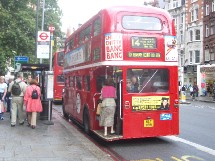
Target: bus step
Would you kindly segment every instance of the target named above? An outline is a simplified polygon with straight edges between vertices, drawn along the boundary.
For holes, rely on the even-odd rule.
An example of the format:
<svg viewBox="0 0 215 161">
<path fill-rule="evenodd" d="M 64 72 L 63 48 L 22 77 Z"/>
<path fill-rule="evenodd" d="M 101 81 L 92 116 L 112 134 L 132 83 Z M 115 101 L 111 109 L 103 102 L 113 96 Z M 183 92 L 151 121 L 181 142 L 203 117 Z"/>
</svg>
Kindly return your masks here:
<svg viewBox="0 0 215 161">
<path fill-rule="evenodd" d="M 123 138 L 123 136 L 122 135 L 112 134 L 108 133 L 107 136 L 104 136 L 104 131 L 102 130 L 93 130 L 94 133 L 101 138 L 108 141 L 118 140 Z"/>
</svg>

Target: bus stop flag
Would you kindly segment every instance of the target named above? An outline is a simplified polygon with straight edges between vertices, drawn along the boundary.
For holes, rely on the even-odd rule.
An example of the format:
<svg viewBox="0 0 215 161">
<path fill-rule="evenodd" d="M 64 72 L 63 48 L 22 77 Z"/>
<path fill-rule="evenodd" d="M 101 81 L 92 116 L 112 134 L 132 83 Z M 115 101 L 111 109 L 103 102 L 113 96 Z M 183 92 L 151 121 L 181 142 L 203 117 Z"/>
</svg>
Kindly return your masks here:
<svg viewBox="0 0 215 161">
<path fill-rule="evenodd" d="M 37 58 L 48 59 L 49 59 L 50 45 L 50 32 L 42 31 L 38 31 L 37 44 Z"/>
</svg>

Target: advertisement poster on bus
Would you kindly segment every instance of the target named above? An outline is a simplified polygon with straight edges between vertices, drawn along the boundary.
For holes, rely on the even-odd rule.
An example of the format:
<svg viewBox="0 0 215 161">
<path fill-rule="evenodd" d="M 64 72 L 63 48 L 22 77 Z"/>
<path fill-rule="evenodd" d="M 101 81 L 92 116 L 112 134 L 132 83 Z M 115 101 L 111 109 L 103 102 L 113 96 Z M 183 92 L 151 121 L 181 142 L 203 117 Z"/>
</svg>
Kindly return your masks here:
<svg viewBox="0 0 215 161">
<path fill-rule="evenodd" d="M 105 35 L 105 60 L 123 60 L 123 45 L 122 34 L 120 33 L 109 33 Z"/>
<path fill-rule="evenodd" d="M 176 36 L 165 36 L 165 61 L 178 61 L 178 53 L 176 45 L 177 40 L 176 42 Z"/>
<path fill-rule="evenodd" d="M 136 97 L 132 97 L 132 111 L 140 111 L 157 110 L 169 110 L 169 106 L 170 98 L 169 96 L 138 96 L 140 97 L 134 96 Z"/>
</svg>

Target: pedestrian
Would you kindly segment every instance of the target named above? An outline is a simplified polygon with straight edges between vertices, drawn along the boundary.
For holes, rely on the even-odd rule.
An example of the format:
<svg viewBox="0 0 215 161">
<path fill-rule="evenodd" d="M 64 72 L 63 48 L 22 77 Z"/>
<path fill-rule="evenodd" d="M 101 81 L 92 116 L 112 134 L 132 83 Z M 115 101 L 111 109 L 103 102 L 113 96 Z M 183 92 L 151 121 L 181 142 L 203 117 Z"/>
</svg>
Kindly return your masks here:
<svg viewBox="0 0 215 161">
<path fill-rule="evenodd" d="M 7 83 L 6 85 L 4 76 L 0 76 L 0 100 L 3 106 L 3 108 L 1 108 L 0 115 L 0 120 L 4 120 L 4 117 L 3 117 L 5 110 L 5 101 L 7 90 Z"/>
<path fill-rule="evenodd" d="M 7 84 L 7 92 L 6 96 L 7 100 L 6 98 L 7 104 L 7 112 L 10 112 L 11 110 L 11 98 L 12 100 L 11 96 L 11 92 L 8 91 L 9 85 L 14 79 L 14 77 L 12 76 L 10 76 L 8 81 Z"/>
<path fill-rule="evenodd" d="M 28 114 L 28 118 L 29 126 L 33 127 L 32 128 L 33 130 L 36 126 L 37 112 L 42 112 L 42 105 L 40 97 L 41 95 L 41 91 L 39 86 L 38 85 L 38 81 L 37 83 L 36 79 L 31 79 L 30 83 L 29 81 L 29 85 L 26 89 L 26 91 L 24 97 L 24 105 L 26 109 L 26 111 Z M 33 95 L 32 96 L 34 90 L 38 91 L 37 92 L 37 98 L 34 98 Z"/>
<path fill-rule="evenodd" d="M 193 88 L 191 85 L 189 88 L 190 92 L 190 96 L 193 98 L 194 97 Z"/>
<path fill-rule="evenodd" d="M 17 79 L 16 79 L 9 84 L 9 86 L 8 91 L 11 92 L 12 99 L 11 104 L 12 102 L 11 115 L 11 127 L 15 127 L 17 119 L 17 115 L 18 116 L 19 122 L 20 125 L 24 125 L 24 115 L 23 106 L 24 96 L 26 89 L 27 85 L 23 80 L 23 73 L 21 72 L 20 71 L 17 75 Z M 18 83 L 19 86 L 21 91 L 19 93 L 17 88 L 17 91 L 14 91 L 14 88 L 13 88 L 16 83 Z M 16 93 L 18 92 L 19 94 Z"/>
<path fill-rule="evenodd" d="M 29 85 L 31 80 L 32 80 L 32 76 L 30 75 L 28 75 L 27 80 L 27 85 Z"/>
<path fill-rule="evenodd" d="M 184 85 L 181 90 L 182 91 L 186 91 L 186 89 L 185 85 Z"/>
<path fill-rule="evenodd" d="M 193 89 L 194 97 L 198 97 L 199 88 L 198 87 L 196 83 L 197 82 L 194 82 Z"/>
<path fill-rule="evenodd" d="M 26 82 L 27 86 L 28 84 L 29 86 L 32 79 L 32 76 L 30 75 L 28 75 Z M 30 121 L 29 123 L 30 119 L 29 121 L 28 117 L 29 119 L 28 112 L 26 112 L 26 119 L 25 120 L 27 121 L 28 125 L 30 125 Z M 25 105 L 24 104 L 24 106 L 25 106 Z"/>
<path fill-rule="evenodd" d="M 110 127 L 111 127 L 111 131 L 110 134 L 115 134 L 114 127 L 114 119 L 116 104 L 115 100 L 116 98 L 116 89 L 113 85 L 113 81 L 112 78 L 109 78 L 105 80 L 105 86 L 102 88 L 101 93 L 102 104 L 102 108 L 100 116 L 100 120 L 99 124 L 100 126 L 104 126 L 104 136 L 107 136 L 107 128 Z"/>
<path fill-rule="evenodd" d="M 213 89 L 213 99 L 215 102 L 215 84 L 214 82 Z"/>
</svg>

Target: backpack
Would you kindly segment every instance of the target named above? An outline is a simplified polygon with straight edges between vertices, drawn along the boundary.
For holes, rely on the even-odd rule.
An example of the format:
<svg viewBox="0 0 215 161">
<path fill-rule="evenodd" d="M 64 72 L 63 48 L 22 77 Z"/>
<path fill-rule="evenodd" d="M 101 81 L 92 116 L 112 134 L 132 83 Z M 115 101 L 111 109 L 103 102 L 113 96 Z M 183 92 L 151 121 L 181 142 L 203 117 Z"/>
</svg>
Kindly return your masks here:
<svg viewBox="0 0 215 161">
<path fill-rule="evenodd" d="M 12 84 L 11 93 L 15 96 L 19 96 L 20 95 L 22 91 L 21 92 L 21 88 L 19 84 L 21 81 L 17 82 L 15 80 L 13 86 Z"/>
<path fill-rule="evenodd" d="M 31 96 L 32 99 L 38 99 L 39 95 L 38 97 L 38 93 L 36 89 L 37 88 L 33 89 Z M 33 87 L 32 86 L 32 88 L 33 88 Z"/>
</svg>

